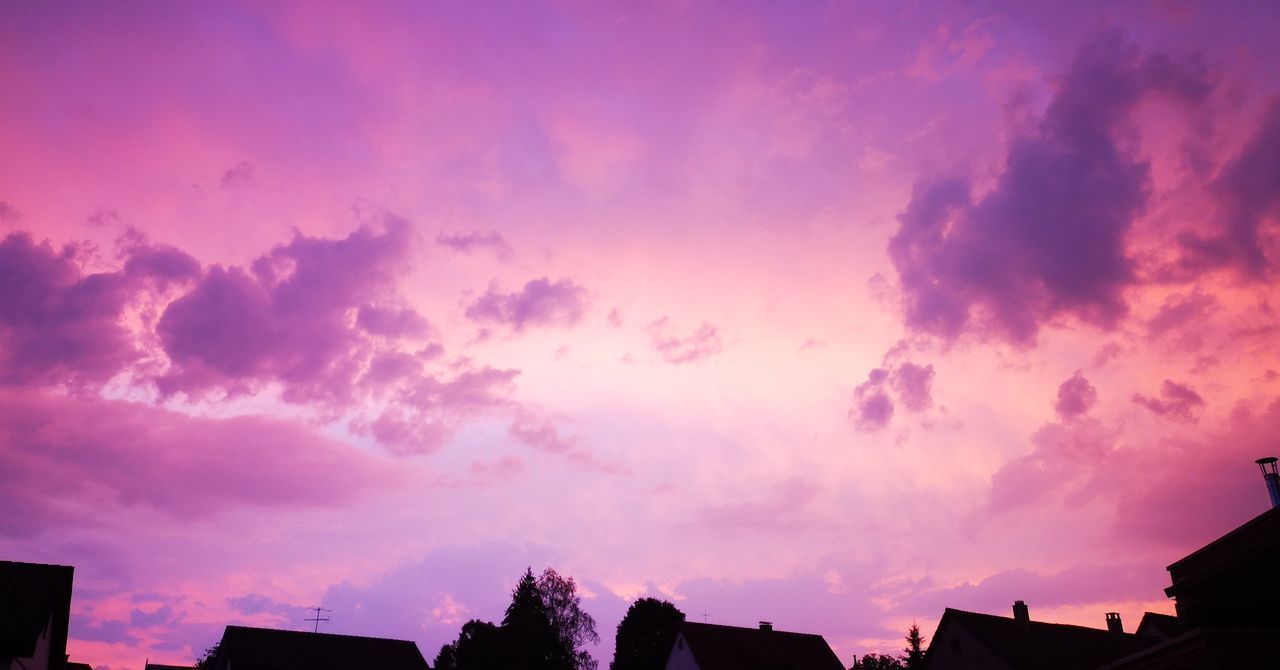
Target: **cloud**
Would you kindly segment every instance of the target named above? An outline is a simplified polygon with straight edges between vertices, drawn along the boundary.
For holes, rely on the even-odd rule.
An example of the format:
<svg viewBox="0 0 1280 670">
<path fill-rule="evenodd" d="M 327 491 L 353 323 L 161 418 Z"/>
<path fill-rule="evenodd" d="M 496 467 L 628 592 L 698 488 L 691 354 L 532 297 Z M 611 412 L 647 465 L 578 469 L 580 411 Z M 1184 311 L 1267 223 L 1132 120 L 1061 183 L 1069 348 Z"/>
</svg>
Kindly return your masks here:
<svg viewBox="0 0 1280 670">
<path fill-rule="evenodd" d="M 1055 408 L 1056 413 L 1064 421 L 1074 419 L 1084 415 L 1097 403 L 1097 389 L 1083 376 L 1082 371 L 1077 370 L 1074 375 L 1059 386 Z"/>
<path fill-rule="evenodd" d="M 1148 409 L 1158 415 L 1180 420 L 1193 422 L 1197 420 L 1196 412 L 1206 404 L 1201 396 L 1188 386 L 1166 379 L 1161 386 L 1161 398 L 1156 398 L 1137 393 L 1132 396 L 1132 401 Z"/>
<path fill-rule="evenodd" d="M 877 367 L 869 372 L 867 381 L 859 385 L 854 392 L 854 404 L 848 413 L 848 417 L 860 431 L 876 431 L 887 425 L 893 415 L 894 405 L 886 390 L 886 383 L 889 378 L 889 370 Z"/>
<path fill-rule="evenodd" d="M 1275 268 L 1276 259 L 1268 257 L 1268 248 L 1274 251 L 1276 240 L 1274 225 L 1268 230 L 1267 221 L 1274 223 L 1280 212 L 1280 162 L 1275 157 L 1280 154 L 1280 98 L 1276 98 L 1271 104 L 1255 132 L 1238 154 L 1223 167 L 1211 185 L 1218 207 L 1217 219 L 1214 226 L 1217 231 L 1207 236 L 1189 232 L 1179 238 L 1184 253 L 1179 262 L 1183 270 L 1194 272 L 1231 266 L 1243 276 L 1259 281 L 1267 279 Z"/>
<path fill-rule="evenodd" d="M 603 462 L 598 459 L 587 449 L 582 446 L 577 438 L 564 436 L 551 420 L 539 416 L 528 410 L 519 410 L 508 428 L 508 434 L 512 439 L 549 454 L 561 455 L 571 462 L 588 469 L 614 474 L 628 474 L 628 470 L 622 466 Z"/>
<path fill-rule="evenodd" d="M 88 525 L 125 507 L 142 507 L 181 520 L 205 518 L 236 507 L 333 507 L 395 484 L 400 478 L 390 467 L 345 445 L 318 436 L 302 426 L 291 422 L 249 416 L 226 419 L 198 418 L 152 406 L 117 400 L 66 398 L 53 393 L 26 390 L 0 390 L 0 494 L 11 510 L 21 511 L 0 519 L 0 536 L 32 536 L 71 526 Z"/>
<path fill-rule="evenodd" d="M 339 241 L 298 235 L 289 244 L 277 246 L 254 262 L 251 268 L 213 266 L 189 292 L 170 303 L 160 319 L 156 330 L 171 366 L 156 382 L 165 395 L 181 392 L 196 396 L 213 389 L 242 393 L 265 381 L 282 382 L 285 400 L 297 402 L 318 401 L 341 404 L 350 400 L 354 380 L 370 350 L 363 329 L 403 332 L 415 324 L 414 313 L 386 310 L 377 304 L 393 292 L 393 279 L 403 265 L 410 236 L 408 222 L 389 216 L 381 233 L 364 226 Z M 368 310 L 361 328 L 350 322 L 350 312 Z"/>
<path fill-rule="evenodd" d="M 433 331 L 429 322 L 414 310 L 409 308 L 386 308 L 366 305 L 360 308 L 357 318 L 357 325 L 369 334 L 393 338 L 408 337 L 422 337 L 430 335 Z"/>
<path fill-rule="evenodd" d="M 1044 574 L 1021 568 L 1004 570 L 986 577 L 976 583 L 968 582 L 951 587 L 918 591 L 903 599 L 899 609 L 935 616 L 946 607 L 1008 615 L 1014 600 L 1027 600 L 1034 606 L 1052 607 L 1113 603 L 1120 600 L 1148 600 L 1167 584 L 1165 576 L 1146 565 L 1121 564 L 1085 564 L 1072 566 L 1054 573 Z M 1100 611 L 1094 627 L 1103 627 L 1102 615 Z M 1138 622 L 1128 622 L 1133 627 Z"/>
<path fill-rule="evenodd" d="M 952 341 L 967 332 L 1024 346 L 1033 344 L 1042 324 L 1067 315 L 1103 329 L 1113 329 L 1129 309 L 1122 292 L 1136 279 L 1134 261 L 1126 254 L 1125 238 L 1136 217 L 1144 212 L 1150 192 L 1150 163 L 1130 154 L 1116 137 L 1127 127 L 1130 111 L 1144 98 L 1157 93 L 1195 104 L 1210 91 L 1202 67 L 1178 64 L 1159 54 L 1144 54 L 1111 32 L 1082 49 L 1034 132 L 1012 142 L 994 189 L 974 200 L 968 180 L 955 177 L 918 181 L 888 248 L 902 287 L 905 324 L 912 330 Z"/>
<path fill-rule="evenodd" d="M 495 254 L 499 259 L 507 259 L 512 254 L 512 249 L 505 239 L 496 231 L 482 233 L 475 231 L 462 233 L 447 234 L 442 232 L 437 235 L 435 239 L 436 244 L 449 248 L 464 254 L 471 254 L 481 250 L 488 250 Z"/>
<path fill-rule="evenodd" d="M 932 365 L 920 365 L 905 361 L 894 369 L 891 379 L 891 385 L 897 398 L 908 411 L 916 412 L 928 410 L 933 404 L 931 393 L 932 381 L 935 373 Z"/>
<path fill-rule="evenodd" d="M 1158 312 L 1147 323 L 1147 339 L 1154 341 L 1190 322 L 1200 322 L 1220 306 L 1220 301 L 1215 297 L 1197 290 L 1187 294 L 1176 294 L 1166 298 Z"/>
<path fill-rule="evenodd" d="M 120 322 L 125 312 L 147 289 L 189 279 L 198 271 L 198 264 L 190 256 L 170 247 L 150 245 L 135 235 L 121 251 L 125 267 L 120 271 L 85 274 L 80 267 L 88 252 L 72 244 L 56 250 L 48 242 L 36 243 L 26 232 L 14 232 L 0 241 L 0 285 L 10 288 L 0 295 L 0 383 L 28 385 L 70 384 L 75 386 L 100 384 L 141 358 L 130 331 Z"/>
<path fill-rule="evenodd" d="M 481 368 L 464 370 L 449 378 L 415 374 L 410 382 L 397 388 L 392 400 L 373 417 L 362 417 L 352 420 L 349 425 L 357 433 L 371 436 L 394 453 L 402 455 L 430 453 L 442 447 L 454 434 L 459 423 L 466 418 L 494 410 L 511 409 L 507 398 L 520 371 L 513 369 L 499 369 L 486 366 Z"/>
<path fill-rule="evenodd" d="M 1031 453 L 1009 461 L 992 475 L 989 497 L 990 508 L 997 512 L 1006 512 L 1031 505 L 1066 489 L 1069 504 L 1079 504 L 1098 493 L 1081 484 L 1088 481 L 1089 475 L 1112 453 L 1116 434 L 1097 421 L 1083 417 L 1069 424 L 1050 423 L 1041 428 L 1030 438 L 1034 448 Z"/>
<path fill-rule="evenodd" d="M 586 310 L 587 290 L 567 278 L 554 282 L 544 277 L 527 282 L 519 292 L 504 293 L 498 290 L 495 284 L 491 284 L 486 292 L 465 310 L 465 316 L 474 321 L 499 323 L 507 326 L 515 332 L 521 332 L 528 327 L 572 326 L 580 321 Z"/>
<path fill-rule="evenodd" d="M 646 329 L 649 334 L 651 346 L 666 362 L 674 364 L 690 363 L 710 357 L 723 351 L 723 345 L 717 328 L 710 323 L 704 322 L 694 331 L 683 337 L 669 334 L 668 317 L 665 316 L 647 325 Z"/>
<path fill-rule="evenodd" d="M 21 218 L 22 214 L 16 207 L 5 201 L 0 201 L 0 222 L 5 223 L 15 223 Z"/>
<path fill-rule="evenodd" d="M 247 161 L 239 161 L 233 166 L 225 171 L 220 180 L 220 184 L 223 189 L 249 186 L 256 183 L 253 164 Z"/>
</svg>

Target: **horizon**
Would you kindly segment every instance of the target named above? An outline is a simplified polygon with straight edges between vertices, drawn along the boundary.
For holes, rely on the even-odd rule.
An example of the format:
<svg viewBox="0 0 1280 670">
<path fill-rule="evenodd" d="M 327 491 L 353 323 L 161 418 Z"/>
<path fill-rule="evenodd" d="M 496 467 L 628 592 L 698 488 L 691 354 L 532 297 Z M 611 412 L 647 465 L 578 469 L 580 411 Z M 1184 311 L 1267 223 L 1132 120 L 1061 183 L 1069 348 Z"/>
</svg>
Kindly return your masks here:
<svg viewBox="0 0 1280 670">
<path fill-rule="evenodd" d="M 1105 628 L 1104 612 L 1118 612 L 1130 631 L 1144 612 L 1173 613 L 1166 566 L 1270 508 L 1254 459 L 1280 455 L 1280 41 L 1280 7 L 1156 0 L 1130 3 L 654 2 L 363 3 L 6 3 L 0 20 L 0 324 L 0 559 L 75 566 L 69 653 L 99 670 L 141 670 L 143 660 L 189 663 L 231 624 L 301 630 L 306 606 L 333 610 L 320 632 L 413 640 L 429 662 L 470 618 L 497 621 L 525 568 L 573 577 L 602 640 L 591 652 L 607 668 L 617 621 L 636 597 L 667 599 L 694 621 L 822 634 L 846 666 L 854 654 L 898 652 L 910 624 L 929 637 L 946 607 L 1006 616 L 1023 599 L 1035 620 Z"/>
</svg>

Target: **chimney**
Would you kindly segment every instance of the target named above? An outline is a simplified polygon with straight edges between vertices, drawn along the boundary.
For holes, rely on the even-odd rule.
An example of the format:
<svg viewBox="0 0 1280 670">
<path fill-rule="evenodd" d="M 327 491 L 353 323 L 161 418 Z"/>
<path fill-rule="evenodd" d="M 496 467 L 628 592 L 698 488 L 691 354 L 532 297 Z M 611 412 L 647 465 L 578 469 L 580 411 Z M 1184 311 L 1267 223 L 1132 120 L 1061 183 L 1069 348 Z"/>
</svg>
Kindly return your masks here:
<svg viewBox="0 0 1280 670">
<path fill-rule="evenodd" d="M 1015 621 L 1024 624 L 1030 624 L 1029 611 L 1023 600 L 1016 600 L 1013 605 L 1013 612 Z"/>
<path fill-rule="evenodd" d="M 1263 474 L 1270 498 L 1272 508 L 1280 507 L 1280 474 L 1277 473 L 1277 457 L 1260 458 L 1255 461 L 1259 466 Z"/>
<path fill-rule="evenodd" d="M 1119 613 L 1113 612 L 1108 612 L 1105 614 L 1108 631 L 1114 634 L 1123 634 L 1123 626 Z"/>
<path fill-rule="evenodd" d="M 772 623 L 768 621 L 759 621 L 759 630 L 764 631 L 773 631 Z"/>
</svg>

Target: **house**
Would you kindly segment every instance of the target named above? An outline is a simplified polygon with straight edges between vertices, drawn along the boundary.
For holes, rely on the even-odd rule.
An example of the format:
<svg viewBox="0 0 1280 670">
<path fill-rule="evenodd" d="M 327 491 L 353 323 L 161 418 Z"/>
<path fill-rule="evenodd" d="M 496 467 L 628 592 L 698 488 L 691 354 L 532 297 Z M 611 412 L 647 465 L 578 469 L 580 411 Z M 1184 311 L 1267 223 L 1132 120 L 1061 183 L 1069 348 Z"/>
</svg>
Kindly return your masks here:
<svg viewBox="0 0 1280 670">
<path fill-rule="evenodd" d="M 348 670 L 364 668 L 376 668 L 380 670 L 429 670 L 428 664 L 414 642 L 379 638 L 234 626 L 226 626 L 211 668 L 215 670 L 332 670 Z"/>
<path fill-rule="evenodd" d="M 759 628 L 746 628 L 702 623 L 684 622 L 679 629 L 666 665 L 666 670 L 844 670 L 842 664 L 821 635 L 779 631 L 774 630 L 769 622 L 761 622 Z"/>
<path fill-rule="evenodd" d="M 149 661 L 145 663 L 144 670 L 195 670 L 195 666 L 187 665 L 182 666 L 162 664 L 150 663 Z"/>
<path fill-rule="evenodd" d="M 68 566 L 0 561 L 0 670 L 18 669 L 33 670 L 66 670 L 66 651 L 74 567 Z"/>
<path fill-rule="evenodd" d="M 924 667 L 930 670 L 1089 670 L 1159 643 L 1159 638 L 1125 633 L 1118 613 L 1106 613 L 1106 630 L 1073 625 L 1032 621 L 1024 601 L 1015 601 L 1011 618 L 947 608 L 940 621 L 925 656 Z"/>
<path fill-rule="evenodd" d="M 87 663 L 66 661 L 65 670 L 93 670 L 93 667 Z"/>
<path fill-rule="evenodd" d="M 1168 566 L 1171 582 L 1165 593 L 1176 600 L 1176 624 L 1165 623 L 1167 633 L 1160 644 L 1105 665 L 1107 670 L 1184 669 L 1256 669 L 1280 667 L 1280 555 L 1280 487 L 1277 482 L 1275 458 L 1259 459 L 1273 507 L 1210 543 Z"/>
</svg>

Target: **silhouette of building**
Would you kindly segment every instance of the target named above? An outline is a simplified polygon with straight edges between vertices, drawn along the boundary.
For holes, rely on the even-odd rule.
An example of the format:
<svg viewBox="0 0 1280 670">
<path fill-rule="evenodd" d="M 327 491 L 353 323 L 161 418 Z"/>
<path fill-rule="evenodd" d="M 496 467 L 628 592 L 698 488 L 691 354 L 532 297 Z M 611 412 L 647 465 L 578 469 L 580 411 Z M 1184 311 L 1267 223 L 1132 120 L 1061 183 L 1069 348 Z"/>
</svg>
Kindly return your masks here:
<svg viewBox="0 0 1280 670">
<path fill-rule="evenodd" d="M 1164 592 L 1176 601 L 1176 625 L 1166 622 L 1166 636 L 1160 644 L 1107 665 L 1106 670 L 1142 670 L 1158 668 L 1164 670 L 1229 668 L 1233 670 L 1280 668 L 1280 506 L 1267 511 L 1167 567 L 1172 583 Z M 1275 503 L 1272 480 L 1268 479 L 1268 488 Z"/>
<path fill-rule="evenodd" d="M 144 667 L 144 670 L 195 670 L 195 666 L 191 665 L 183 665 L 185 666 L 174 665 L 158 664 L 147 662 Z"/>
<path fill-rule="evenodd" d="M 93 666 L 87 663 L 75 662 L 68 661 L 65 666 L 65 670 L 93 670 Z"/>
<path fill-rule="evenodd" d="M 379 670 L 429 670 L 427 663 L 414 642 L 402 640 L 233 626 L 226 626 L 211 667 L 215 670 L 348 670 L 355 668 L 375 668 Z"/>
<path fill-rule="evenodd" d="M 702 623 L 684 622 L 680 628 L 667 661 L 666 670 L 739 670 L 753 668 L 776 670 L 844 670 L 842 664 L 821 635 L 779 631 L 775 631 L 768 622 L 762 622 L 758 628 L 745 628 Z"/>
<path fill-rule="evenodd" d="M 21 668 L 28 670 L 66 670 L 67 663 L 66 649 L 74 567 L 68 566 L 0 561 L 0 669 Z"/>
<path fill-rule="evenodd" d="M 1089 670 L 1158 643 L 1160 638 L 1125 633 L 1118 613 L 1106 613 L 1106 630 L 1074 625 L 1033 621 L 1023 600 L 1013 604 L 1013 618 L 947 608 L 937 627 L 925 656 L 924 667 L 930 670 Z"/>
</svg>

